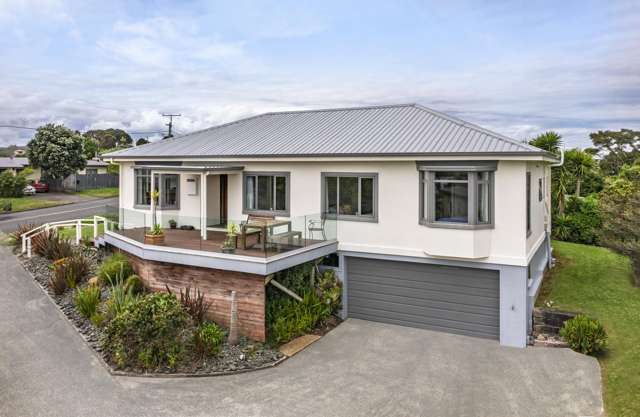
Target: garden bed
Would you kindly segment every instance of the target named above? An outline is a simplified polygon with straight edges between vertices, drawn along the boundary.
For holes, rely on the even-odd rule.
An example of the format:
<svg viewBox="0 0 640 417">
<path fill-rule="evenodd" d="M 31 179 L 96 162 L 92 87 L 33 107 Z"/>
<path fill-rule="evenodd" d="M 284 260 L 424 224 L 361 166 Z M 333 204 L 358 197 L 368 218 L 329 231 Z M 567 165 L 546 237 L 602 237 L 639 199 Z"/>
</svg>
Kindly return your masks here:
<svg viewBox="0 0 640 417">
<path fill-rule="evenodd" d="M 138 367 L 119 367 L 111 360 L 111 356 L 103 351 L 103 341 L 105 337 L 105 327 L 97 327 L 91 321 L 80 314 L 74 300 L 74 290 L 67 290 L 61 295 L 56 295 L 50 286 L 49 279 L 52 273 L 50 260 L 39 256 L 28 258 L 20 256 L 21 263 L 47 293 L 82 336 L 89 346 L 104 363 L 111 373 L 117 375 L 160 376 L 194 376 L 223 375 L 243 372 L 271 367 L 287 358 L 276 349 L 264 344 L 241 337 L 237 345 L 231 345 L 225 342 L 221 345 L 218 353 L 210 356 L 205 356 L 192 352 L 185 354 L 186 358 L 174 367 L 159 367 L 151 370 Z M 98 265 L 105 256 L 105 251 L 87 247 L 82 247 L 80 252 L 88 258 L 91 265 L 91 271 L 89 277 L 95 275 Z M 103 285 L 101 289 L 103 301 L 109 297 L 109 289 Z M 85 281 L 78 285 L 79 289 L 86 288 L 89 284 Z"/>
</svg>

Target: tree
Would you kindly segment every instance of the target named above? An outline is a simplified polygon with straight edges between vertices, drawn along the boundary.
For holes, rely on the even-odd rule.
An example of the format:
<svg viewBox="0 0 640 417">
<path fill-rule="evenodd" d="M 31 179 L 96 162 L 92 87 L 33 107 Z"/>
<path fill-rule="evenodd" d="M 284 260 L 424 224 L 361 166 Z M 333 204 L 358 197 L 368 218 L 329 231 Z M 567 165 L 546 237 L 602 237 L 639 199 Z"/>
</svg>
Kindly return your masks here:
<svg viewBox="0 0 640 417">
<path fill-rule="evenodd" d="M 575 185 L 575 196 L 580 198 L 582 180 L 597 167 L 592 155 L 584 151 L 576 148 L 565 151 L 565 158 L 563 167 L 573 178 Z"/>
<path fill-rule="evenodd" d="M 35 167 L 40 167 L 45 177 L 56 179 L 62 179 L 75 172 L 82 169 L 86 166 L 86 160 L 83 149 L 83 137 L 62 125 L 47 124 L 38 128 L 35 135 L 27 145 L 27 156 L 31 164 Z"/>
<path fill-rule="evenodd" d="M 150 141 L 148 139 L 144 138 L 139 138 L 136 142 L 136 146 L 139 146 L 150 143 Z"/>
<path fill-rule="evenodd" d="M 529 144 L 539 148 L 555 154 L 559 154 L 562 143 L 562 136 L 557 133 L 552 131 L 549 131 L 539 135 L 535 138 L 529 141 Z"/>
<path fill-rule="evenodd" d="M 595 148 L 599 151 L 600 161 L 600 166 L 604 173 L 608 175 L 617 175 L 625 164 L 630 165 L 634 163 L 640 156 L 640 131 L 636 131 L 629 129 L 622 129 L 619 131 L 600 131 L 590 134 L 591 140 Z"/>
<path fill-rule="evenodd" d="M 84 136 L 91 138 L 96 141 L 100 149 L 109 149 L 121 147 L 127 147 L 132 145 L 133 141 L 130 135 L 123 130 L 110 128 L 111 129 L 102 129 L 90 130 L 84 133 Z"/>
<path fill-rule="evenodd" d="M 618 176 L 608 178 L 606 186 L 600 195 L 600 208 L 603 215 L 603 222 L 600 234 L 600 242 L 605 246 L 629 256 L 634 267 L 636 280 L 636 285 L 640 285 L 640 161 L 631 166 L 626 165 L 621 168 Z"/>
<path fill-rule="evenodd" d="M 92 138 L 91 137 L 83 136 L 83 151 L 86 159 L 91 159 L 95 158 L 98 153 L 99 150 L 97 142 Z"/>
</svg>

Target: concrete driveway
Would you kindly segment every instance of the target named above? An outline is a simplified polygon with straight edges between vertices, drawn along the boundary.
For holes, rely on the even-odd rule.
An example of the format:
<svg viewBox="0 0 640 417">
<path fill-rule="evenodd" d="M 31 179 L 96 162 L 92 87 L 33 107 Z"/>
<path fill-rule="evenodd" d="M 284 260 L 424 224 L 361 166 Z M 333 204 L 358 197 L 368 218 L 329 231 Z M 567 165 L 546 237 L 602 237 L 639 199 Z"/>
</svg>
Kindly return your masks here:
<svg viewBox="0 0 640 417">
<path fill-rule="evenodd" d="M 57 309 L 4 248 L 0 248 L 0 364 L 0 416 L 7 416 L 281 416 L 563 416 L 599 416 L 602 408 L 599 366 L 594 359 L 563 349 L 534 348 L 522 349 L 500 347 L 496 342 L 355 320 L 348 320 L 308 349 L 273 369 L 225 377 L 162 379 L 111 377 Z"/>
</svg>

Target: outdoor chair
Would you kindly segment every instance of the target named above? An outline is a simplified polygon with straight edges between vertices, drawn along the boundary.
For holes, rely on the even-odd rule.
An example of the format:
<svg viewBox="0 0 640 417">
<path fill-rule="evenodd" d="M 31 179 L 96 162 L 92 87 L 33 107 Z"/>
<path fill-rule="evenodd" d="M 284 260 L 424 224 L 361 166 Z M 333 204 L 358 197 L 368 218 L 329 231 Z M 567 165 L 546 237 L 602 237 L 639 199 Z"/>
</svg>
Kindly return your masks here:
<svg viewBox="0 0 640 417">
<path fill-rule="evenodd" d="M 327 240 L 325 230 L 326 217 L 324 216 L 323 215 L 321 219 L 310 219 L 308 223 L 308 229 L 310 238 L 313 239 L 313 232 L 321 232 L 321 234 L 323 238 L 323 240 Z"/>
</svg>

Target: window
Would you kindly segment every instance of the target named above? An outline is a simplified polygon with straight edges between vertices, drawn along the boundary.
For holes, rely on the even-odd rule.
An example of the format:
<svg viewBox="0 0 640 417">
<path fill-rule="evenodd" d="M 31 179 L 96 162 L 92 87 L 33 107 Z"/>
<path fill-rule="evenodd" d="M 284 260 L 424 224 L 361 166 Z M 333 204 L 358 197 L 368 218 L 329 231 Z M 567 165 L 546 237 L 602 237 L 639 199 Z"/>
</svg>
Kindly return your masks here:
<svg viewBox="0 0 640 417">
<path fill-rule="evenodd" d="M 526 176 L 526 225 L 527 235 L 531 234 L 531 173 L 527 171 Z"/>
<path fill-rule="evenodd" d="M 329 217 L 344 220 L 352 220 L 377 221 L 377 174 L 349 173 L 322 173 L 322 186 L 323 214 Z"/>
<path fill-rule="evenodd" d="M 94 175 L 98 174 L 98 169 L 96 168 L 86 168 L 85 172 L 86 172 L 87 175 Z"/>
<path fill-rule="evenodd" d="M 493 172 L 496 168 L 496 162 L 470 162 L 466 163 L 446 162 L 418 163 L 420 175 L 420 223 L 435 227 L 482 228 L 493 227 Z"/>
<path fill-rule="evenodd" d="M 538 201 L 542 201 L 544 197 L 544 191 L 543 178 L 539 178 L 538 181 Z"/>
<path fill-rule="evenodd" d="M 150 188 L 151 190 L 150 170 L 146 169 L 137 169 L 134 171 L 135 175 L 135 207 L 141 207 L 150 206 Z"/>
<path fill-rule="evenodd" d="M 179 174 L 154 174 L 155 189 L 159 191 L 160 195 L 157 208 L 160 209 L 179 209 Z M 146 169 L 135 169 L 135 207 L 140 208 L 149 208 L 151 204 L 151 177 L 150 170 Z"/>
<path fill-rule="evenodd" d="M 288 216 L 289 212 L 289 173 L 255 173 L 247 172 L 243 174 L 243 194 L 244 198 L 243 205 L 243 213 L 254 213 L 267 212 L 271 214 L 278 214 L 284 216 Z"/>
</svg>

